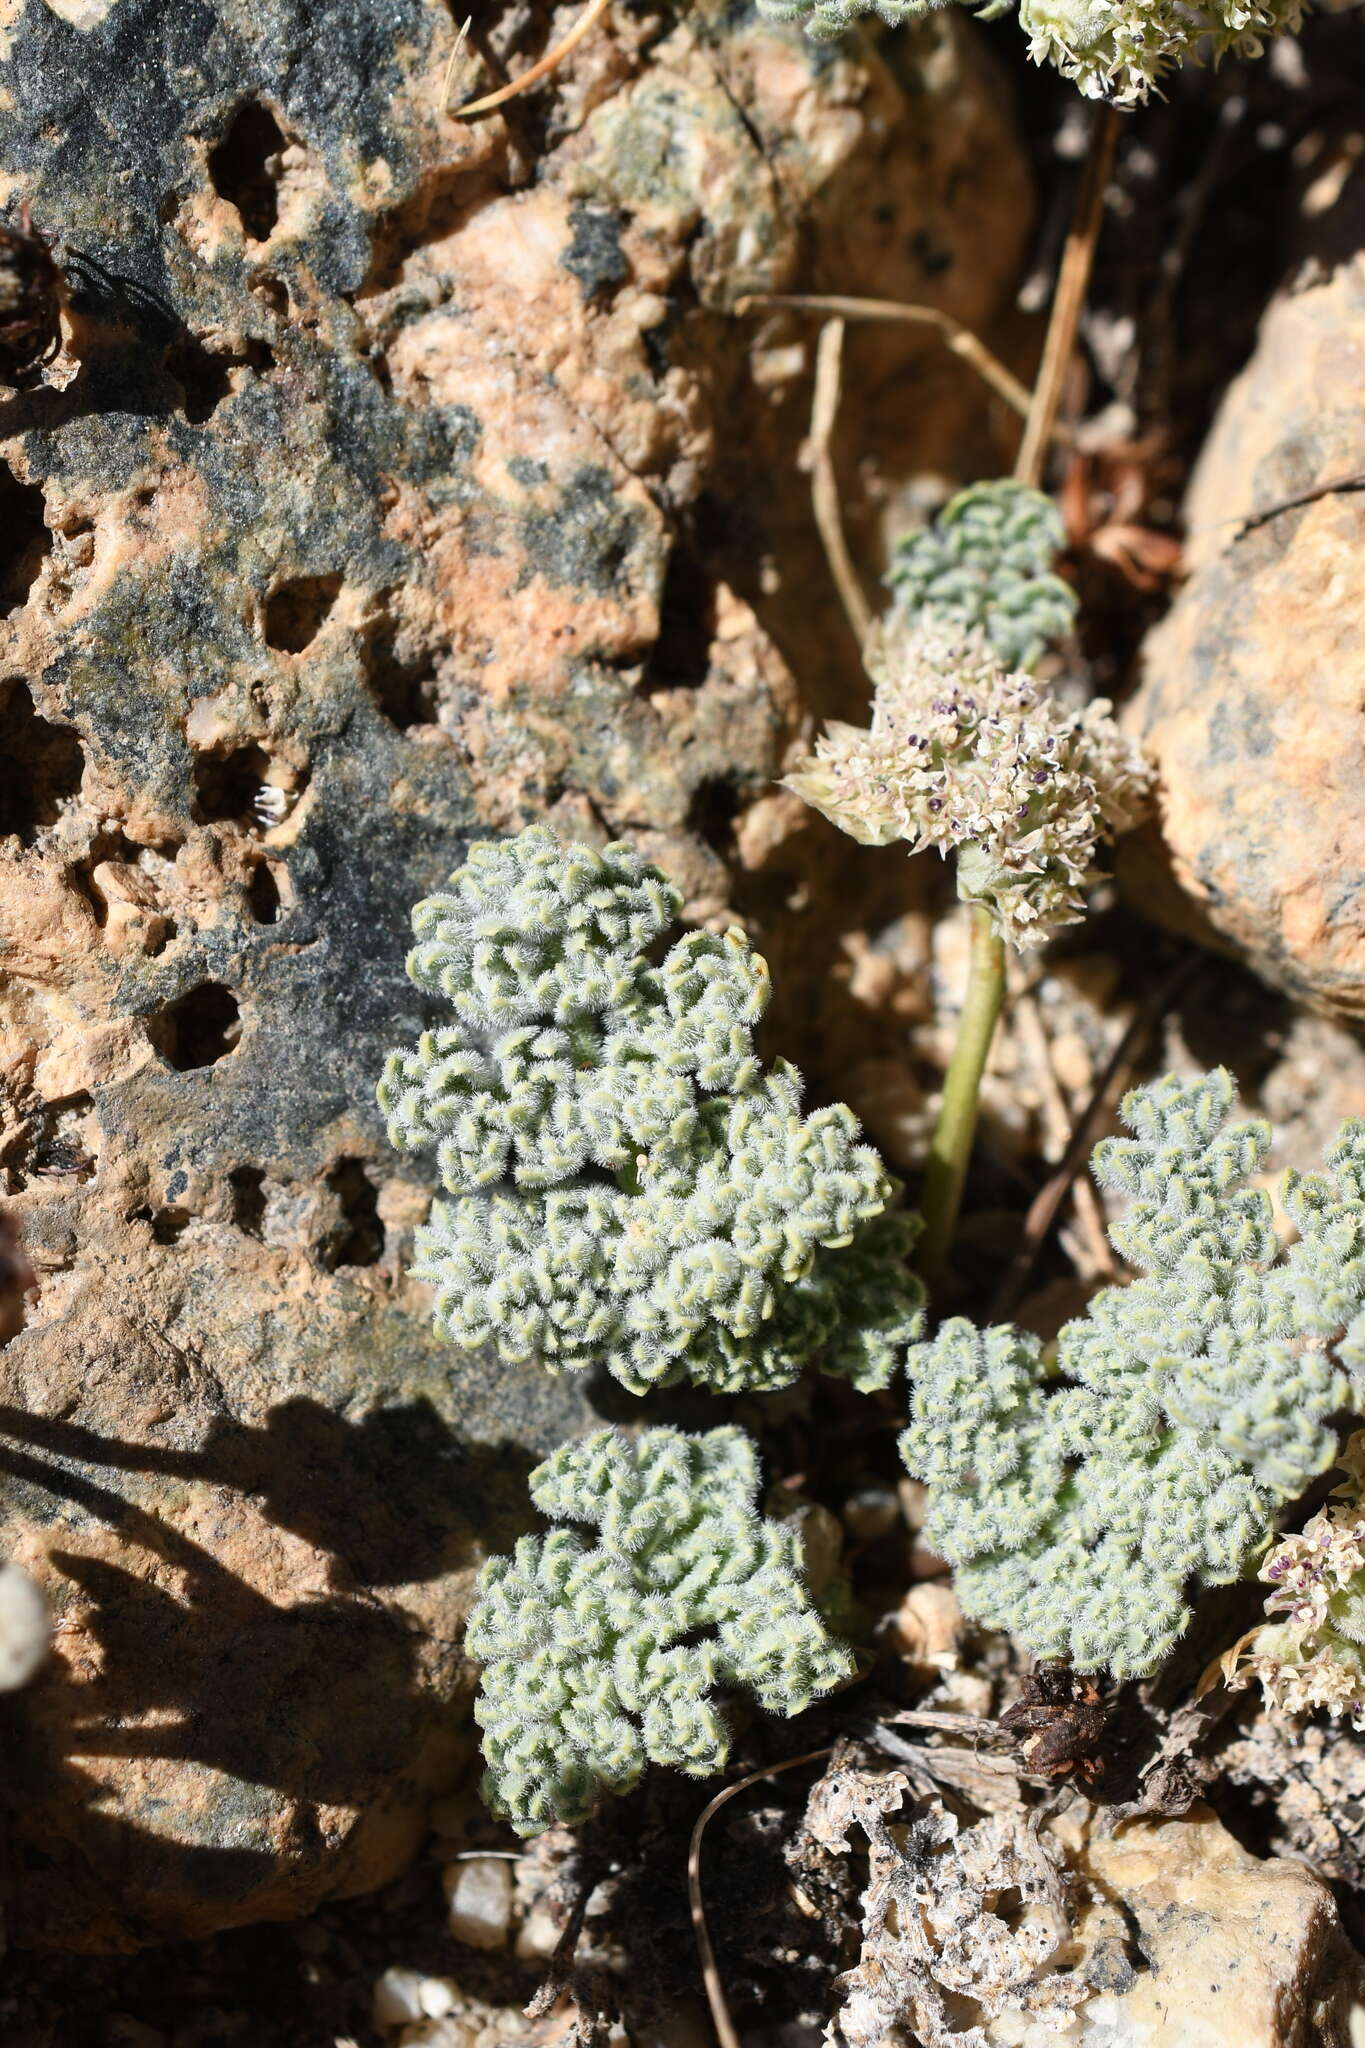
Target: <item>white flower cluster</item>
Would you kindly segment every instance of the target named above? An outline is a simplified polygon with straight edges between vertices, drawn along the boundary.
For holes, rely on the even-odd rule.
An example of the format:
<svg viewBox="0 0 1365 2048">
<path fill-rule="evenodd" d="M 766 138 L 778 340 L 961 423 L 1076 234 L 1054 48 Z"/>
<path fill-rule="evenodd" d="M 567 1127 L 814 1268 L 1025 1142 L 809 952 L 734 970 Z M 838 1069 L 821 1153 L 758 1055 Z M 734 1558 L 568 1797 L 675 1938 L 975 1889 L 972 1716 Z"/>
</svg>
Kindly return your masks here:
<svg viewBox="0 0 1365 2048">
<path fill-rule="evenodd" d="M 1036 63 L 1050 62 L 1087 96 L 1125 107 L 1144 102 L 1167 69 L 1205 54 L 1215 59 L 1233 51 L 1244 56 L 1260 55 L 1265 37 L 1297 32 L 1303 23 L 1303 0 L 1020 0 L 1018 18 L 1029 40 L 1029 54 Z"/>
<path fill-rule="evenodd" d="M 1096 843 L 1139 822 L 1149 800 L 1152 775 L 1139 749 L 1122 735 L 1103 699 L 1076 713 L 1064 713 L 1030 675 L 1005 670 L 980 633 L 949 630 L 931 618 L 905 631 L 874 635 L 867 651 L 867 666 L 876 686 L 869 729 L 833 722 L 786 785 L 862 843 L 880 845 L 903 839 L 912 850 L 957 851 L 959 894 L 985 905 L 1002 936 L 1018 947 L 1035 945 L 1083 915 L 1082 889 L 1093 879 Z"/>
<path fill-rule="evenodd" d="M 1365 1726 L 1365 1431 L 1353 1434 L 1337 1462 L 1349 1476 L 1332 1494 L 1335 1502 L 1314 1513 L 1301 1532 L 1283 1537 L 1264 1561 L 1259 1575 L 1274 1588 L 1266 1602 L 1267 1623 L 1254 1630 L 1223 1661 L 1226 1678 L 1235 1687 L 1259 1679 L 1268 1707 L 1284 1713 L 1300 1714 L 1322 1709 L 1335 1718 L 1348 1715 L 1358 1732 Z"/>
<path fill-rule="evenodd" d="M 679 899 L 661 875 L 622 844 L 599 854 L 533 826 L 509 842 L 477 844 L 445 892 L 416 906 L 410 974 L 453 1006 L 458 1023 L 425 1033 L 414 1051 L 391 1054 L 379 1092 L 394 1144 L 405 1151 L 434 1145 L 446 1194 L 418 1239 L 416 1272 L 434 1285 L 436 1326 L 465 1349 L 491 1345 L 507 1360 L 537 1359 L 553 1371 L 604 1362 L 635 1393 L 686 1376 L 726 1390 L 786 1386 L 812 1358 L 864 1387 L 885 1385 L 919 1326 L 919 1288 L 905 1267 L 914 1224 L 885 1210 L 896 1189 L 843 1104 L 801 1116 L 799 1075 L 783 1062 L 764 1074 L 751 1040 L 768 998 L 767 969 L 738 932 L 684 936 L 653 966 L 647 952 L 676 916 Z"/>
<path fill-rule="evenodd" d="M 1365 1123 L 1348 1124 L 1328 1157 L 1330 1176 L 1286 1174 L 1282 1197 L 1300 1238 L 1278 1261 L 1268 1196 L 1242 1185 L 1270 1143 L 1263 1123 L 1223 1128 L 1233 1100 L 1231 1078 L 1221 1070 L 1190 1085 L 1171 1077 L 1127 1096 L 1121 1114 L 1134 1135 L 1096 1148 L 1096 1177 L 1132 1198 L 1111 1234 L 1118 1250 L 1148 1271 L 1129 1285 L 1105 1290 L 1059 1336 L 1055 1372 L 1044 1365 L 1038 1340 L 1005 1326 L 981 1331 L 959 1318 L 912 1352 L 910 1422 L 901 1443 L 908 1469 L 931 1486 L 927 1539 L 955 1565 L 963 1606 L 1040 1657 L 1070 1656 L 1080 1668 L 1126 1677 L 1153 1670 L 1187 1626 L 1189 1583 L 1223 1584 L 1239 1576 L 1281 1507 L 1336 1458 L 1335 1414 L 1365 1395 Z"/>
<path fill-rule="evenodd" d="M 600 1792 L 625 1793 L 650 1761 L 703 1777 L 723 1768 L 729 1735 L 713 1695 L 716 1688 L 742 1688 L 768 1712 L 793 1716 L 850 1674 L 852 1655 L 828 1635 L 804 1588 L 798 1532 L 759 1516 L 757 1454 L 742 1430 L 724 1427 L 695 1436 L 659 1427 L 632 1440 L 610 1428 L 562 1446 L 531 1475 L 531 1496 L 547 1515 L 596 1527 L 596 1544 L 567 1527 L 520 1539 L 513 1554 L 485 1564 L 466 1640 L 469 1654 L 485 1666 L 475 1715 L 484 1732 L 485 1800 L 522 1835 L 586 1817 Z"/>
<path fill-rule="evenodd" d="M 1034 63 L 1051 63 L 1086 95 L 1126 107 L 1144 102 L 1166 70 L 1183 61 L 1235 52 L 1245 56 L 1259 56 L 1265 37 L 1297 32 L 1303 23 L 1303 0 L 1018 0 L 1019 17 Z M 874 14 L 892 27 L 923 15 L 944 0 L 759 0 L 759 11 L 772 21 L 801 22 L 812 39 L 829 40 L 848 32 L 857 17 Z M 1011 0 L 991 0 L 977 10 L 984 21 L 1009 13 Z"/>
<path fill-rule="evenodd" d="M 1065 636 L 1073 626 L 1078 602 L 1073 588 L 1055 573 L 1055 561 L 1066 540 L 1062 519 L 1054 502 L 1042 492 L 1007 478 L 974 484 L 951 498 L 933 522 L 903 537 L 896 546 L 885 580 L 895 595 L 895 622 L 907 623 L 931 613 L 945 625 L 982 631 L 1002 663 L 1012 669 L 1033 669 L 1049 642 Z"/>
</svg>

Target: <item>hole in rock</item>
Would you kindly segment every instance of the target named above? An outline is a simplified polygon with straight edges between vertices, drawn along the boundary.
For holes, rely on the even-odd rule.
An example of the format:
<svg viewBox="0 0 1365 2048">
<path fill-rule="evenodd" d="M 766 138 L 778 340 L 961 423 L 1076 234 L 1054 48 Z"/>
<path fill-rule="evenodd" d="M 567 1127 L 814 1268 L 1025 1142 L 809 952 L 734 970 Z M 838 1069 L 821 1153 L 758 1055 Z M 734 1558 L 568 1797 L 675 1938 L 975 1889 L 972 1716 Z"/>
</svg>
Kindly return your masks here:
<svg viewBox="0 0 1365 2048">
<path fill-rule="evenodd" d="M 287 141 L 272 112 L 258 101 L 249 101 L 239 108 L 222 140 L 211 150 L 207 164 L 215 192 L 238 210 L 246 237 L 257 242 L 267 240 L 278 222 L 278 190 L 281 174 L 280 156 Z"/>
<path fill-rule="evenodd" d="M 232 1052 L 239 1042 L 241 1030 L 240 1008 L 232 992 L 220 983 L 207 982 L 193 988 L 147 1021 L 148 1035 L 154 1047 L 175 1071 L 189 1071 L 211 1065 Z"/>
<path fill-rule="evenodd" d="M 341 1218 L 318 1247 L 318 1259 L 324 1270 L 373 1265 L 381 1258 L 384 1247 L 384 1229 L 378 1214 L 378 1190 L 370 1178 L 364 1160 L 343 1157 L 325 1176 L 325 1186 L 337 1196 Z"/>
<path fill-rule="evenodd" d="M 83 1184 L 95 1175 L 97 1161 L 93 1145 L 98 1126 L 93 1116 L 92 1097 L 82 1092 L 64 1099 L 44 1103 L 34 1129 L 29 1164 L 32 1176 L 52 1180 L 73 1178 Z"/>
<path fill-rule="evenodd" d="M 53 545 L 53 537 L 44 520 L 44 496 L 39 486 L 22 483 L 7 466 L 0 462 L 0 617 L 9 617 L 23 607 Z"/>
<path fill-rule="evenodd" d="M 269 757 L 261 747 L 253 744 L 223 754 L 208 752 L 196 755 L 193 763 L 194 813 L 197 822 L 235 822 L 250 826 L 258 822 L 254 806 L 270 765 Z"/>
<path fill-rule="evenodd" d="M 211 351 L 193 335 L 186 333 L 167 350 L 165 357 L 166 368 L 181 390 L 184 415 L 191 424 L 205 424 L 233 390 L 232 371 L 245 365 L 261 376 L 274 368 L 274 354 L 267 344 L 256 339 L 249 340 L 243 353 L 218 353 Z"/>
<path fill-rule="evenodd" d="M 179 1241 L 191 1219 L 191 1212 L 179 1206 L 168 1205 L 157 1208 L 145 1205 L 129 1213 L 129 1220 L 149 1222 L 154 1242 L 163 1245 L 174 1245 Z"/>
<path fill-rule="evenodd" d="M 646 689 L 698 687 L 706 681 L 710 666 L 710 651 L 716 629 L 715 584 L 696 555 L 684 545 L 675 545 L 669 559 L 660 607 L 659 635 L 644 678 Z"/>
<path fill-rule="evenodd" d="M 407 730 L 415 725 L 436 723 L 439 706 L 434 662 L 429 650 L 413 642 L 412 634 L 386 614 L 374 623 L 363 643 L 362 658 L 366 682 L 380 710 L 398 730 Z"/>
<path fill-rule="evenodd" d="M 342 579 L 338 574 L 297 578 L 280 584 L 265 601 L 264 633 L 267 644 L 274 649 L 294 654 L 304 651 L 318 635 L 340 592 Z"/>
<path fill-rule="evenodd" d="M 735 820 L 742 806 L 743 794 L 739 786 L 732 778 L 721 776 L 703 778 L 692 792 L 686 815 L 686 825 L 716 851 L 723 854 L 730 848 Z"/>
<path fill-rule="evenodd" d="M 79 793 L 85 756 L 77 735 L 69 728 L 56 725 L 37 715 L 30 690 L 21 678 L 0 681 L 0 837 L 15 832 L 26 846 L 33 844 L 39 830 L 56 822 L 63 805 Z"/>
<path fill-rule="evenodd" d="M 273 864 L 261 859 L 253 868 L 247 890 L 248 903 L 254 920 L 261 924 L 272 924 L 278 921 L 282 908 L 281 892 Z"/>
<path fill-rule="evenodd" d="M 242 1166 L 232 1170 L 229 1176 L 231 1218 L 235 1227 L 243 1233 L 257 1239 L 262 1239 L 266 1204 L 264 1188 L 265 1175 L 261 1168 Z"/>
<path fill-rule="evenodd" d="M 249 288 L 277 318 L 283 319 L 289 311 L 289 293 L 284 281 L 270 272 L 263 272 L 251 281 Z"/>
</svg>

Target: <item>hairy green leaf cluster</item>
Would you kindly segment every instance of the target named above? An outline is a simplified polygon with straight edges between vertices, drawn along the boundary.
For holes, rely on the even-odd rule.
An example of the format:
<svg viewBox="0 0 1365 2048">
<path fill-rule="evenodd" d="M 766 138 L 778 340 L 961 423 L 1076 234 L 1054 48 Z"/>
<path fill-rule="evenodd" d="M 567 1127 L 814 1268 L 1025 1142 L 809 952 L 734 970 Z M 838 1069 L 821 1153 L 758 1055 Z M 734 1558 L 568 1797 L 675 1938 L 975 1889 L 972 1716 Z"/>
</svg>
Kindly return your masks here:
<svg viewBox="0 0 1365 2048">
<path fill-rule="evenodd" d="M 959 895 L 984 905 L 999 933 L 1017 947 L 1036 946 L 1083 915 L 1083 888 L 1094 879 L 1097 842 L 1138 822 L 1148 803 L 1151 776 L 1140 750 L 1119 731 L 1105 699 L 1068 713 L 1029 674 L 1008 672 L 980 633 L 947 627 L 930 617 L 915 626 L 872 631 L 864 655 L 875 686 L 870 729 L 832 722 L 785 784 L 853 837 L 876 846 L 903 839 L 912 850 L 956 851 Z"/>
<path fill-rule="evenodd" d="M 1233 52 L 1245 56 L 1260 55 L 1265 37 L 1299 31 L 1303 16 L 1303 0 L 1018 0 L 1019 19 L 1035 63 L 1051 63 L 1087 96 L 1126 106 L 1144 102 L 1166 70 L 1187 60 Z M 875 15 L 893 27 L 931 11 L 943 0 L 759 0 L 760 13 L 775 21 L 801 23 L 812 38 L 828 41 L 847 32 L 859 17 Z M 982 19 L 994 19 L 1009 11 L 1011 0 L 992 0 L 978 10 Z"/>
<path fill-rule="evenodd" d="M 946 0 L 759 0 L 759 12 L 768 19 L 785 23 L 800 23 L 811 38 L 817 40 L 834 40 L 848 32 L 860 17 L 875 16 L 889 26 L 895 27 L 920 17 Z"/>
<path fill-rule="evenodd" d="M 1121 1110 L 1132 1137 L 1102 1142 L 1093 1157 L 1097 1179 L 1130 1199 L 1110 1234 L 1117 1250 L 1145 1273 L 1128 1286 L 1105 1289 L 1059 1336 L 1055 1369 L 1046 1363 L 1038 1340 L 1007 1326 L 980 1330 L 957 1318 L 911 1354 L 910 1422 L 901 1442 L 907 1468 L 931 1488 L 927 1538 L 954 1566 L 963 1606 L 1040 1657 L 1070 1656 L 1080 1668 L 1123 1678 L 1152 1671 L 1188 1625 L 1190 1588 L 1235 1580 L 1264 1543 L 1276 1511 L 1335 1461 L 1334 1415 L 1365 1392 L 1365 1121 L 1346 1124 L 1322 1174 L 1286 1173 L 1281 1198 L 1299 1240 L 1280 1255 L 1267 1194 L 1247 1184 L 1270 1143 L 1264 1123 L 1226 1124 L 1234 1091 L 1224 1070 L 1189 1085 L 1171 1077 L 1127 1096 Z"/>
<path fill-rule="evenodd" d="M 791 1716 L 837 1685 L 852 1669 L 852 1655 L 829 1637 L 805 1590 L 797 1532 L 759 1515 L 757 1454 L 743 1431 L 725 1427 L 694 1436 L 659 1427 L 631 1440 L 610 1428 L 562 1446 L 530 1477 L 533 1500 L 555 1521 L 585 1523 L 596 1531 L 595 1543 L 568 1527 L 520 1539 L 512 1556 L 492 1559 L 482 1571 L 466 1647 L 485 1666 L 475 1714 L 484 1732 L 485 1800 L 521 1834 L 585 1818 L 599 1794 L 628 1791 L 649 1761 L 703 1777 L 723 1768 L 729 1736 L 713 1695 L 717 1688 L 743 1689 L 767 1711 Z"/>
<path fill-rule="evenodd" d="M 434 1146 L 445 1194 L 418 1238 L 415 1272 L 434 1285 L 436 1326 L 463 1348 L 490 1346 L 504 1359 L 577 1370 L 601 1361 L 634 1393 L 684 1377 L 727 1391 L 784 1387 L 812 1360 L 866 1388 L 885 1385 L 919 1326 L 919 1289 L 904 1265 L 915 1225 L 887 1209 L 896 1189 L 843 1104 L 801 1115 L 799 1074 L 781 1061 L 765 1074 L 751 1042 L 769 996 L 766 967 L 739 932 L 687 934 L 654 963 L 650 953 L 676 916 L 680 899 L 661 874 L 626 846 L 563 846 L 546 827 L 531 827 L 510 841 L 477 843 L 447 889 L 415 907 L 411 978 L 450 1005 L 456 1021 L 424 1033 L 416 1049 L 392 1053 L 379 1091 L 393 1144 L 404 1151 Z"/>
<path fill-rule="evenodd" d="M 929 613 L 951 626 L 980 629 L 1006 668 L 1025 671 L 1035 666 L 1049 642 L 1064 637 L 1073 626 L 1077 605 L 1076 593 L 1054 570 L 1066 536 L 1056 504 L 1042 492 L 1006 478 L 973 484 L 950 499 L 933 523 L 903 537 L 896 546 L 886 580 L 895 597 L 895 617 L 907 621 Z"/>
</svg>

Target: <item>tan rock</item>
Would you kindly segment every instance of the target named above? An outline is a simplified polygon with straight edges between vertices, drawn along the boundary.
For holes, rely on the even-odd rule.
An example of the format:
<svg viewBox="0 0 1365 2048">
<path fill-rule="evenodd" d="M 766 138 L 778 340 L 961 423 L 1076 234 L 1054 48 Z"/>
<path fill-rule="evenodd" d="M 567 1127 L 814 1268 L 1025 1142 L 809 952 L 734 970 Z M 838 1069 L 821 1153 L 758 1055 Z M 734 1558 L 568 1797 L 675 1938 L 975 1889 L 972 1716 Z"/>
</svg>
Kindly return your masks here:
<svg viewBox="0 0 1365 2048">
<path fill-rule="evenodd" d="M 1330 1889 L 1302 1864 L 1282 1859 L 1259 1860 L 1241 1848 L 1213 1814 L 1198 1808 L 1186 1818 L 1155 1824 L 1130 1824 L 1109 1840 L 1091 1840 L 1078 1862 L 1099 1892 L 1102 1913 L 1117 1908 L 1138 1956 L 1124 1965 L 1111 1921 L 1103 1923 L 1114 1941 L 1111 1989 L 1099 1992 L 1078 2016 L 1108 2048 L 1341 2048 L 1349 2048 L 1349 2013 L 1365 1982 L 1361 1962 L 1346 1940 Z"/>
<path fill-rule="evenodd" d="M 1125 873 L 1143 901 L 1166 920 L 1237 949 L 1263 976 L 1297 996 L 1352 1020 L 1365 1016 L 1365 715 L 1361 650 L 1365 635 L 1365 499 L 1358 491 L 1321 488 L 1365 471 L 1365 418 L 1358 400 L 1365 371 L 1365 257 L 1357 256 L 1325 279 L 1272 303 L 1251 362 L 1229 390 L 1199 462 L 1187 504 L 1193 579 L 1143 650 L 1143 683 L 1129 714 L 1161 770 L 1160 833 L 1141 835 L 1124 853 Z M 1247 517 L 1288 497 L 1322 494 L 1243 530 Z"/>
</svg>

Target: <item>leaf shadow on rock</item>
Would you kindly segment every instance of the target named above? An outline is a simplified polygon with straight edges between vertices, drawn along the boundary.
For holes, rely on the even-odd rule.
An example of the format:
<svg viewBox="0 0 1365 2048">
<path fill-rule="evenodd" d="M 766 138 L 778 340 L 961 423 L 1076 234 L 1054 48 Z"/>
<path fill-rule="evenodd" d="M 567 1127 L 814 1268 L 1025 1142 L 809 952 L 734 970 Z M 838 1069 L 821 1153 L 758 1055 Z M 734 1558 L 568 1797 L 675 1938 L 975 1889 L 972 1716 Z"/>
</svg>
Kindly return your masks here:
<svg viewBox="0 0 1365 2048">
<path fill-rule="evenodd" d="M 433 1755 L 458 1752 L 458 1714 L 432 1692 L 432 1630 L 379 1595 L 474 1567 L 489 1541 L 529 1520 L 524 1477 L 535 1459 L 516 1444 L 463 1444 L 425 1399 L 348 1420 L 310 1399 L 293 1399 L 270 1410 L 259 1427 L 220 1419 L 194 1452 L 120 1441 L 76 1425 L 0 1406 L 0 1472 L 9 1484 L 47 1493 L 74 1525 L 97 1523 L 146 1556 L 145 1570 L 55 1546 L 50 1559 L 77 1589 L 82 1648 L 74 1660 L 57 1657 L 34 1689 L 0 1705 L 12 1768 L 4 1797 L 26 1862 L 80 1864 L 116 1896 L 122 1871 L 130 1878 L 109 1933 L 85 1925 L 74 1946 L 125 1945 L 233 1920 L 233 1900 L 251 1901 L 242 1919 L 296 1910 L 335 1886 L 337 1808 L 360 1816 L 392 1800 L 417 1818 Z M 258 1541 L 284 1531 L 312 1547 L 324 1588 L 285 1602 L 266 1595 L 206 1546 L 252 1509 Z M 192 1535 L 92 1473 L 91 1468 L 207 1484 Z M 123 1803 L 139 1820 L 102 1811 L 102 1773 L 81 1764 L 111 1758 L 139 1760 L 146 1785 Z M 72 1930 L 23 1927 L 23 1874 L 12 1882 L 19 1939 L 71 1940 Z M 456 1671 L 459 1612 L 452 1612 L 449 1637 L 435 1646 Z M 48 1814 L 66 1817 L 62 1840 L 44 1831 Z M 368 1884 L 363 1858 L 346 1890 Z"/>
</svg>

